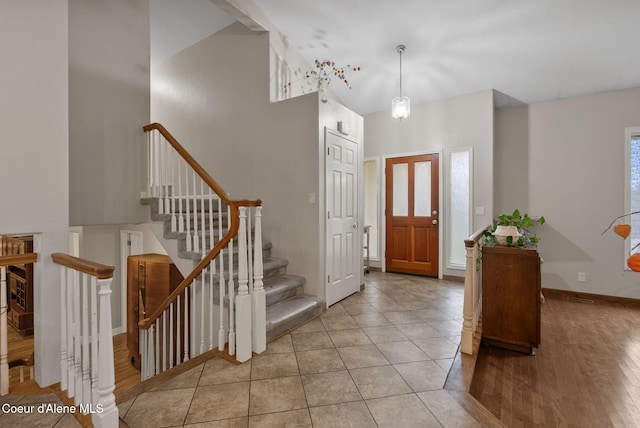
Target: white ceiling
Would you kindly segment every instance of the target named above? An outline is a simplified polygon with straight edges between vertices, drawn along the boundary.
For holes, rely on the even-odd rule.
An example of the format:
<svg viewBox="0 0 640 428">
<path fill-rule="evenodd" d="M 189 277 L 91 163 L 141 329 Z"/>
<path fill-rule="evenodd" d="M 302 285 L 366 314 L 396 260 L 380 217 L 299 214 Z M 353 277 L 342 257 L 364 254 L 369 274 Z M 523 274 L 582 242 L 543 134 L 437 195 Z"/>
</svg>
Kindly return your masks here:
<svg viewBox="0 0 640 428">
<path fill-rule="evenodd" d="M 640 86 L 640 0 L 320 0 L 252 0 L 310 64 L 316 59 L 332 59 L 338 66 L 358 65 L 362 71 L 348 73 L 351 90 L 336 79 L 330 86 L 348 107 L 360 114 L 390 110 L 390 100 L 398 94 L 399 58 L 395 48 L 400 43 L 407 45 L 403 58 L 403 94 L 410 96 L 413 104 L 494 88 L 526 104 L 616 89 Z M 180 29 L 176 22 L 176 15 L 184 15 L 184 27 L 196 36 L 194 42 L 231 23 L 233 19 L 206 0 L 152 0 L 152 55 L 161 43 L 175 42 Z M 171 24 L 159 26 L 154 23 L 162 17 L 161 8 L 172 16 Z M 175 30 L 160 43 L 153 33 Z"/>
</svg>

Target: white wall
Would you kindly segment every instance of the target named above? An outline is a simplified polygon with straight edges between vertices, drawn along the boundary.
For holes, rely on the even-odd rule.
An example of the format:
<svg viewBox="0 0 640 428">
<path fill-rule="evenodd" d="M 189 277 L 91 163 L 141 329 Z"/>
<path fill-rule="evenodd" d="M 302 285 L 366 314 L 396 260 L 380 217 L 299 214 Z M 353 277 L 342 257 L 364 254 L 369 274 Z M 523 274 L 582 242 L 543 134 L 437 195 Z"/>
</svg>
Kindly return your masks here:
<svg viewBox="0 0 640 428">
<path fill-rule="evenodd" d="M 537 229 L 541 240 L 539 250 L 543 258 L 543 287 L 623 297 L 640 298 L 640 277 L 637 273 L 624 270 L 624 245 L 621 238 L 610 232 L 601 237 L 601 233 L 615 217 L 624 213 L 625 128 L 640 125 L 640 88 L 631 89 L 530 105 L 528 109 L 528 122 L 522 119 L 523 110 L 506 109 L 497 113 L 498 127 L 511 129 L 506 135 L 528 136 L 528 176 L 516 172 L 506 179 L 513 183 L 527 182 L 530 214 L 546 216 L 547 224 Z M 586 272 L 587 282 L 578 282 L 578 272 Z M 506 157 L 516 155 L 496 153 L 506 162 Z M 503 146 L 508 142 L 501 141 L 496 145 Z M 506 189 L 505 194 L 514 190 Z"/>
<path fill-rule="evenodd" d="M 493 95 L 491 90 L 479 92 L 420 105 L 413 105 L 410 118 L 400 121 L 392 118 L 390 111 L 369 114 L 364 116 L 365 158 L 442 150 L 444 155 L 448 149 L 467 147 L 473 147 L 473 207 L 485 207 L 484 216 L 473 216 L 473 230 L 491 223 L 493 216 L 493 127 Z M 444 190 L 440 198 L 441 210 L 439 215 L 441 222 L 440 237 L 444 244 L 441 259 L 447 254 L 447 238 L 444 234 L 443 220 L 447 218 L 446 207 L 446 187 L 442 186 Z M 447 173 L 446 155 L 440 158 L 441 177 L 445 178 Z M 464 276 L 464 271 L 446 269 L 442 272 L 446 275 Z M 381 251 L 384 251 L 384 235 L 381 231 Z M 383 194 L 380 203 L 384 204 Z"/>
<path fill-rule="evenodd" d="M 528 125 L 529 117 L 529 105 L 496 110 L 495 121 L 495 145 L 494 184 L 495 196 L 494 211 L 497 216 L 504 213 L 510 214 L 517 208 L 523 213 L 528 212 L 529 208 L 529 129 Z M 539 214 L 531 212 L 531 215 L 536 216 Z"/>
<path fill-rule="evenodd" d="M 234 199 L 259 198 L 263 200 L 263 237 L 274 243 L 273 256 L 289 259 L 289 273 L 304 275 L 307 279 L 306 292 L 323 295 L 324 289 L 317 279 L 320 275 L 318 239 L 319 204 L 309 203 L 309 193 L 315 193 L 320 200 L 318 148 L 318 97 L 314 94 L 271 104 L 269 97 L 269 60 L 270 42 L 268 33 L 253 33 L 240 24 L 234 24 L 152 67 L 152 119 L 165 125 L 169 130 Z"/>
<path fill-rule="evenodd" d="M 142 127 L 149 123 L 149 84 L 150 74 L 149 9 L 148 0 L 116 0 L 96 2 L 69 0 L 69 85 L 70 221 L 72 225 L 114 224 L 143 221 L 145 212 L 139 201 L 141 188 L 145 178 L 144 145 L 146 141 Z"/>
<path fill-rule="evenodd" d="M 59 268 L 51 262 L 50 253 L 68 251 L 67 229 L 69 216 L 68 167 L 68 8 L 67 0 L 37 1 L 8 0 L 3 2 L 0 18 L 0 127 L 3 131 L 0 161 L 0 180 L 3 190 L 3 208 L 0 212 L 0 234 L 36 233 L 35 244 L 40 259 L 34 266 L 35 357 L 38 362 L 35 375 L 38 383 L 43 387 L 59 381 L 60 336 L 59 332 L 60 282 Z"/>
</svg>

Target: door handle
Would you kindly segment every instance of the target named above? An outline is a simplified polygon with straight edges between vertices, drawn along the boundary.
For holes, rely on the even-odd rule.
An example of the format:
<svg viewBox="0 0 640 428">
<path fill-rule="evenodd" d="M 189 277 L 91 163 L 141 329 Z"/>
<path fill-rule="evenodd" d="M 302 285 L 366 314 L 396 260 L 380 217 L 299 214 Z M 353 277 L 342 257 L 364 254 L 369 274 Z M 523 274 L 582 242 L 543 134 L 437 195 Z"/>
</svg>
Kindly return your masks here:
<svg viewBox="0 0 640 428">
<path fill-rule="evenodd" d="M 438 224 L 438 220 L 434 219 L 433 218 L 432 223 L 433 225 L 437 225 Z"/>
<path fill-rule="evenodd" d="M 433 210 L 432 215 L 433 213 L 433 217 L 434 216 L 438 214 L 437 210 Z"/>
<path fill-rule="evenodd" d="M 351 226 L 355 229 L 359 228 L 358 227 L 358 222 L 355 223 Z"/>
</svg>

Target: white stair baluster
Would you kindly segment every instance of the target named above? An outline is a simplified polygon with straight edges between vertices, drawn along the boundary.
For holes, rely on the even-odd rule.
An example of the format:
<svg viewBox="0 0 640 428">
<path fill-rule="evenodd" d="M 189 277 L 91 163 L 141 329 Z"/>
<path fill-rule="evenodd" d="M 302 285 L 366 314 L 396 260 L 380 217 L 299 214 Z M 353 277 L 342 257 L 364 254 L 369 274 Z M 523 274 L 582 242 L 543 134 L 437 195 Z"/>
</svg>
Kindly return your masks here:
<svg viewBox="0 0 640 428">
<path fill-rule="evenodd" d="M 214 345 L 214 325 L 215 319 L 213 299 L 214 295 L 213 278 L 216 272 L 216 268 L 215 259 L 212 259 L 209 265 L 210 270 L 209 281 L 209 334 L 209 350 L 213 349 Z M 208 195 L 209 217 L 209 224 L 210 246 L 212 249 L 216 243 L 214 239 L 214 232 L 213 197 L 212 192 L 209 188 Z"/>
<path fill-rule="evenodd" d="M 187 164 L 185 171 L 185 192 L 186 218 L 186 251 L 191 253 L 192 249 L 191 231 L 190 220 L 190 205 L 191 201 L 189 193 L 189 169 Z"/>
<path fill-rule="evenodd" d="M 177 194 L 174 196 L 178 198 L 178 209 L 179 213 L 178 218 L 178 232 L 184 232 L 184 225 L 183 202 L 182 177 L 180 166 L 182 162 L 179 158 L 177 167 L 178 187 Z"/>
<path fill-rule="evenodd" d="M 67 313 L 67 324 L 66 322 L 67 329 L 66 333 L 67 337 L 67 373 L 68 391 L 67 396 L 70 398 L 74 397 L 75 393 L 75 388 L 74 371 L 75 367 L 74 362 L 74 352 L 73 327 L 73 298 L 75 285 L 73 279 L 73 271 L 70 269 L 66 269 L 67 285 L 67 294 L 66 299 L 67 303 L 66 307 Z"/>
<path fill-rule="evenodd" d="M 176 349 L 175 351 L 176 365 L 180 365 L 181 355 L 181 325 L 182 321 L 181 316 L 181 295 L 177 295 L 176 318 Z"/>
<path fill-rule="evenodd" d="M 169 343 L 168 350 L 169 348 L 168 363 L 168 367 L 171 368 L 174 366 L 174 344 L 173 340 L 174 336 L 174 305 L 172 301 L 169 307 L 169 327 L 168 331 L 169 337 Z"/>
<path fill-rule="evenodd" d="M 251 218 L 252 208 L 247 208 L 247 254 L 248 260 L 247 264 L 248 270 L 248 286 L 249 294 L 253 293 L 253 280 L 254 282 L 253 273 L 253 264 L 252 241 L 252 232 L 251 234 L 252 227 L 252 223 Z"/>
<path fill-rule="evenodd" d="M 155 322 L 155 361 L 154 365 L 155 371 L 154 369 L 153 375 L 157 375 L 161 372 L 160 359 L 161 346 L 160 339 L 160 318 L 157 318 Z"/>
<path fill-rule="evenodd" d="M 61 277 L 61 325 L 60 329 L 61 337 L 61 354 L 60 371 L 61 378 L 60 385 L 61 391 L 66 391 L 68 388 L 67 376 L 68 372 L 67 365 L 67 293 L 66 267 L 62 266 L 60 267 Z M 4 278 L 4 271 L 1 276 Z M 3 296 L 7 296 L 6 295 L 3 291 Z M 2 267 L 3 271 L 4 267 Z"/>
<path fill-rule="evenodd" d="M 177 161 L 175 152 L 169 148 L 170 152 L 169 159 L 170 159 L 169 168 L 170 166 L 171 183 L 170 190 L 171 188 L 170 197 L 171 205 L 170 209 L 171 215 L 171 231 L 176 233 L 177 229 L 176 206 L 176 192 L 175 173 L 175 169 Z"/>
<path fill-rule="evenodd" d="M 201 303 L 200 324 L 200 354 L 205 353 L 205 302 L 206 302 L 205 298 L 205 294 L 206 274 L 207 270 L 205 267 L 202 271 L 200 282 L 201 282 L 201 292 L 200 299 Z"/>
<path fill-rule="evenodd" d="M 160 140 L 161 136 L 159 133 L 155 132 L 154 134 L 155 138 L 154 137 L 155 167 L 155 192 L 158 199 L 158 214 L 164 214 L 164 204 L 162 191 L 162 187 L 161 160 L 161 144 Z"/>
<path fill-rule="evenodd" d="M 191 324 L 190 353 L 190 358 L 193 358 L 198 355 L 200 355 L 196 353 L 197 346 L 196 348 L 196 314 L 197 306 L 196 297 L 197 291 L 196 293 L 195 281 L 189 286 L 191 298 L 191 307 L 192 309 L 190 319 Z"/>
<path fill-rule="evenodd" d="M 164 137 L 161 141 L 163 149 L 161 162 L 163 175 L 164 193 L 165 214 L 171 214 L 171 209 L 169 195 L 169 169 L 170 155 L 169 150 L 170 148 L 169 143 Z"/>
<path fill-rule="evenodd" d="M 189 334 L 189 304 L 188 293 L 189 287 L 186 287 L 184 294 L 184 342 L 183 359 L 183 363 L 189 360 L 188 342 Z"/>
<path fill-rule="evenodd" d="M 115 380 L 111 313 L 111 306 L 110 301 L 111 289 L 110 287 L 112 278 L 107 279 L 98 279 L 97 282 L 100 305 L 99 336 L 99 359 L 98 368 L 99 372 L 98 379 L 98 406 L 102 407 L 102 412 L 92 414 L 92 422 L 96 428 L 105 428 L 118 426 L 118 409 L 116 405 L 114 392 L 115 386 Z"/>
<path fill-rule="evenodd" d="M 81 291 L 82 307 L 82 332 L 81 336 L 82 344 L 82 372 L 83 394 L 81 398 L 83 403 L 91 403 L 91 390 L 90 367 L 89 347 L 90 343 L 89 316 L 89 305 L 90 283 L 89 274 L 83 273 L 82 287 Z"/>
<path fill-rule="evenodd" d="M 194 224 L 193 231 L 193 251 L 197 253 L 200 252 L 200 243 L 198 233 L 198 199 L 196 183 L 196 175 L 195 170 L 192 175 L 193 181 L 193 226 Z"/>
<path fill-rule="evenodd" d="M 224 309 L 225 285 L 226 287 L 224 269 L 224 249 L 222 249 L 218 257 L 219 261 L 219 320 L 218 343 L 218 350 L 223 351 L 226 341 Z M 222 237 L 222 221 L 221 217 L 222 213 L 222 203 L 221 199 L 218 199 L 218 209 L 219 221 L 218 226 L 219 232 L 219 236 Z"/>
<path fill-rule="evenodd" d="M 252 302 L 253 310 L 252 319 L 253 325 L 252 329 L 253 339 L 253 352 L 260 353 L 266 351 L 266 297 L 263 285 L 263 269 L 262 236 L 261 230 L 262 218 L 262 206 L 257 206 L 255 209 L 254 249 L 254 287 L 252 295 Z"/>
<path fill-rule="evenodd" d="M 74 404 L 79 405 L 82 400 L 82 366 L 81 335 L 81 317 L 80 313 L 81 309 L 80 302 L 80 273 L 74 270 L 73 273 L 74 280 L 73 293 L 73 325 L 74 349 L 74 364 L 75 368 L 74 373 L 75 392 L 74 399 L 75 397 Z"/>
<path fill-rule="evenodd" d="M 214 307 L 214 284 L 213 277 L 216 271 L 215 268 L 215 260 L 211 260 L 209 264 L 209 272 L 210 270 L 209 279 L 209 288 L 208 286 L 209 292 L 209 345 L 208 350 L 214 349 L 214 330 L 215 326 L 214 324 L 215 320 Z"/>
<path fill-rule="evenodd" d="M 98 370 L 99 364 L 99 335 L 98 331 L 99 327 L 98 314 L 98 304 L 99 304 L 97 296 L 98 291 L 97 278 L 91 277 L 90 298 L 91 324 L 91 334 L 92 338 L 91 351 L 91 391 L 92 403 L 97 403 L 99 398 L 98 393 L 98 378 L 99 374 Z"/>
<path fill-rule="evenodd" d="M 154 132 L 148 132 L 147 135 L 147 197 L 150 198 L 154 196 L 153 187 L 154 183 L 153 182 L 153 170 L 154 166 L 153 161 L 153 152 L 152 137 Z"/>
<path fill-rule="evenodd" d="M 206 199 L 205 201 L 204 186 L 204 180 L 200 179 L 201 207 L 201 243 L 202 257 L 205 257 L 208 252 L 209 248 L 206 243 L 206 235 L 205 231 L 206 226 L 205 221 L 205 205 Z"/>
<path fill-rule="evenodd" d="M 238 361 L 244 362 L 250 359 L 252 354 L 251 347 L 252 338 L 251 337 L 251 297 L 248 292 L 247 241 L 247 207 L 240 207 L 239 212 L 240 222 L 238 236 L 238 294 L 236 300 L 236 357 Z"/>
<path fill-rule="evenodd" d="M 167 318 L 167 313 L 165 309 L 162 314 L 161 319 L 162 317 L 162 330 L 161 334 L 162 344 L 162 352 L 161 359 L 162 363 L 161 367 L 162 367 L 160 371 L 162 372 L 167 370 Z"/>
<path fill-rule="evenodd" d="M 228 273 L 229 277 L 228 282 L 229 315 L 229 330 L 228 337 L 229 355 L 235 355 L 235 338 L 235 289 L 235 285 L 233 275 L 234 270 L 233 261 L 233 238 L 229 242 L 228 250 L 229 260 L 228 264 L 229 268 Z"/>
</svg>

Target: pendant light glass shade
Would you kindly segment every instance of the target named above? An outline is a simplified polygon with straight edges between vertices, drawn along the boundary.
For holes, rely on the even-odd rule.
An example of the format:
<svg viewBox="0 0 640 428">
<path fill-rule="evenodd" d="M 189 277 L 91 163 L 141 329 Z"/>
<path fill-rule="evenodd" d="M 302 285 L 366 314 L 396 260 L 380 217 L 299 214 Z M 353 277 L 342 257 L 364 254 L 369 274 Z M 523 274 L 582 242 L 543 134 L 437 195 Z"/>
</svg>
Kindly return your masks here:
<svg viewBox="0 0 640 428">
<path fill-rule="evenodd" d="M 397 119 L 403 119 L 409 117 L 410 113 L 410 101 L 409 97 L 406 96 L 402 97 L 394 97 L 392 101 L 392 116 Z"/>
<path fill-rule="evenodd" d="M 392 116 L 397 119 L 402 119 L 406 118 L 410 116 L 410 99 L 406 96 L 402 96 L 402 54 L 407 47 L 404 45 L 399 45 L 395 48 L 399 54 L 400 58 L 400 76 L 399 85 L 400 93 L 398 97 L 394 97 L 392 101 Z"/>
</svg>

